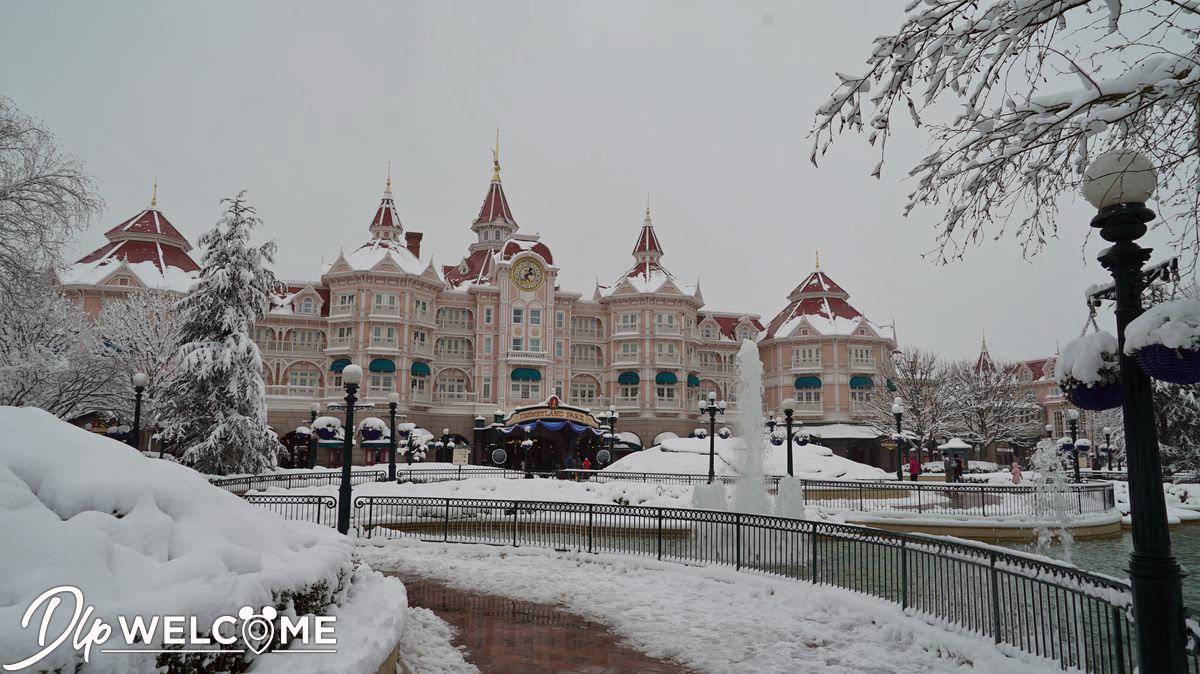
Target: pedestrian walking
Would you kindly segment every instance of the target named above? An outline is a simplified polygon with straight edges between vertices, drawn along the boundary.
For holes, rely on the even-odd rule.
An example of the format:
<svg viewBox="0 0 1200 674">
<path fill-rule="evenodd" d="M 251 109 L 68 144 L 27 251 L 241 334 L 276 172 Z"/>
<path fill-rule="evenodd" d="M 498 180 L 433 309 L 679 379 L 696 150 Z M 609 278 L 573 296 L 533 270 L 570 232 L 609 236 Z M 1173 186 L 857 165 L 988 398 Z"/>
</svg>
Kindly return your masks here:
<svg viewBox="0 0 1200 674">
<path fill-rule="evenodd" d="M 911 457 L 909 463 L 909 470 L 911 481 L 917 481 L 921 471 L 921 463 L 917 457 Z"/>
<path fill-rule="evenodd" d="M 1020 484 L 1023 478 L 1022 472 L 1020 467 L 1017 462 L 1013 462 L 1011 466 L 1012 483 L 1015 485 Z"/>
<path fill-rule="evenodd" d="M 963 472 L 963 462 L 961 457 L 955 457 L 954 462 L 954 477 L 953 481 L 957 482 L 961 481 Z"/>
</svg>

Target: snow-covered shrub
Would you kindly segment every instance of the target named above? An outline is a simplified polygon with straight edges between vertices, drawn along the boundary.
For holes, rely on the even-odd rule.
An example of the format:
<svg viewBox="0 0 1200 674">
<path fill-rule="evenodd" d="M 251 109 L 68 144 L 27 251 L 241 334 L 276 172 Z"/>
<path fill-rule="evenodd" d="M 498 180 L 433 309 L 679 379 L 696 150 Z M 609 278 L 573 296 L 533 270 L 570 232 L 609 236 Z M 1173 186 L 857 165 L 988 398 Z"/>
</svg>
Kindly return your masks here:
<svg viewBox="0 0 1200 674">
<path fill-rule="evenodd" d="M 398 640 L 407 606 L 402 584 L 354 563 L 352 541 L 326 526 L 285 520 L 211 484 L 195 470 L 166 461 L 152 460 L 111 439 L 77 428 L 35 408 L 0 407 L 0 424 L 10 430 L 0 448 L 0 539 L 9 542 L 0 556 L 0 652 L 9 664 L 37 653 L 40 616 L 26 629 L 19 628 L 24 611 L 47 589 L 65 585 L 77 587 L 97 618 L 114 627 L 105 648 L 122 648 L 118 617 L 195 616 L 197 626 L 211 626 L 218 616 L 237 615 L 240 607 L 275 607 L 282 616 L 337 614 L 338 653 L 323 662 L 332 671 L 374 672 L 388 651 L 379 652 L 371 667 L 338 659 L 353 656 L 355 634 L 377 632 L 389 650 Z M 92 673 L 157 671 L 224 672 L 259 671 L 272 658 L 292 657 L 244 654 L 203 654 L 101 653 L 94 647 L 87 665 L 68 639 L 37 664 L 36 670 Z M 47 635 L 62 634 L 74 609 L 68 600 L 50 619 Z M 360 624 L 352 620 L 360 607 L 359 600 L 380 602 Z M 164 630 L 159 628 L 146 646 L 161 649 Z"/>
</svg>

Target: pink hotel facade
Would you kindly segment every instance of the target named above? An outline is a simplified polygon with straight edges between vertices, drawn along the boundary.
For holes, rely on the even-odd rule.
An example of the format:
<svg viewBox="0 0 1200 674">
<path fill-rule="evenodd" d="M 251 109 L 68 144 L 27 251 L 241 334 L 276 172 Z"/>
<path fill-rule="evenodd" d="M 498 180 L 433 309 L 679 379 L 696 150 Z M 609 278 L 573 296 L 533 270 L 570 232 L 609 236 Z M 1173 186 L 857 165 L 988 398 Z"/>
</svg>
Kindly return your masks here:
<svg viewBox="0 0 1200 674">
<path fill-rule="evenodd" d="M 386 413 L 387 394 L 400 392 L 400 412 L 417 425 L 470 437 L 474 418 L 541 402 L 554 394 L 567 404 L 597 411 L 613 406 L 621 413 L 617 431 L 634 432 L 646 446 L 664 430 L 685 435 L 700 424 L 695 410 L 697 399 L 711 391 L 731 405 L 758 404 L 777 414 L 783 398 L 798 399 L 796 417 L 809 426 L 834 424 L 848 441 L 878 445 L 862 423 L 870 416 L 864 403 L 873 387 L 885 385 L 882 375 L 897 344 L 890 328 L 874 325 L 848 303 L 849 294 L 817 266 L 786 299 L 787 305 L 765 326 L 754 313 L 709 310 L 698 285 L 681 282 L 662 265 L 663 252 L 648 207 L 632 251 L 633 266 L 587 293 L 559 288 L 555 256 L 539 236 L 522 234 L 505 195 L 497 161 L 482 206 L 469 226 L 474 238 L 459 263 L 436 268 L 421 248 L 422 234 L 404 228 L 388 184 L 360 247 L 340 255 L 308 280 L 288 281 L 253 334 L 262 351 L 270 423 L 282 434 L 308 422 L 310 404 L 334 402 L 342 397 L 340 370 L 352 362 L 366 370 L 360 395 Z M 184 292 L 198 271 L 188 241 L 152 202 L 150 207 L 105 233 L 109 242 L 60 275 L 62 289 L 95 317 L 106 299 L 143 287 Z M 736 400 L 734 356 L 744 338 L 757 342 L 766 377 L 763 401 Z"/>
</svg>

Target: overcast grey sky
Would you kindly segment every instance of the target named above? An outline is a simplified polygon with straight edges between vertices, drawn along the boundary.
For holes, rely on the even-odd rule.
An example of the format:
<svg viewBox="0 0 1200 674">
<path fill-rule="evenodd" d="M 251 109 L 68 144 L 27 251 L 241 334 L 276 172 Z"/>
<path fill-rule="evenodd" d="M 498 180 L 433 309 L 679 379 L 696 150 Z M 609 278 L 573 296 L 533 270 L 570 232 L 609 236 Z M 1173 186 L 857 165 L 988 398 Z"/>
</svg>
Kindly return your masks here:
<svg viewBox="0 0 1200 674">
<path fill-rule="evenodd" d="M 908 130 L 894 139 L 881 181 L 868 177 L 877 157 L 861 137 L 844 137 L 817 170 L 808 161 L 813 110 L 833 91 L 834 71 L 861 72 L 872 38 L 899 25 L 903 3 L 871 0 L 680 2 L 288 3 L 175 2 L 5 3 L 0 15 L 0 93 L 46 124 L 98 179 L 109 210 L 69 251 L 75 258 L 103 243 L 102 232 L 146 206 L 156 176 L 160 207 L 192 242 L 220 215 L 219 199 L 245 188 L 266 224 L 259 236 L 279 243 L 276 273 L 284 279 L 318 279 L 321 259 L 363 243 L 391 161 L 397 207 L 405 228 L 425 232 L 424 247 L 440 265 L 458 262 L 473 237 L 469 229 L 487 189 L 495 127 L 501 127 L 503 179 L 514 215 L 525 232 L 538 232 L 554 252 L 562 287 L 590 295 L 596 279 L 612 280 L 629 266 L 648 191 L 667 269 L 686 281 L 700 279 L 709 308 L 774 316 L 788 293 L 810 270 L 819 247 L 822 268 L 851 294 L 851 302 L 876 323 L 896 322 L 901 345 L 924 345 L 956 358 L 975 355 L 983 328 L 995 358 L 1037 358 L 1077 335 L 1086 316 L 1081 291 L 1108 276 L 1096 261 L 1097 236 L 1083 246 L 1091 209 L 1080 199 L 1064 205 L 1062 236 L 1029 262 L 1010 238 L 972 250 L 965 261 L 941 268 L 919 257 L 932 247 L 936 211 L 902 217 L 906 171 L 928 142 L 922 131 Z"/>
</svg>

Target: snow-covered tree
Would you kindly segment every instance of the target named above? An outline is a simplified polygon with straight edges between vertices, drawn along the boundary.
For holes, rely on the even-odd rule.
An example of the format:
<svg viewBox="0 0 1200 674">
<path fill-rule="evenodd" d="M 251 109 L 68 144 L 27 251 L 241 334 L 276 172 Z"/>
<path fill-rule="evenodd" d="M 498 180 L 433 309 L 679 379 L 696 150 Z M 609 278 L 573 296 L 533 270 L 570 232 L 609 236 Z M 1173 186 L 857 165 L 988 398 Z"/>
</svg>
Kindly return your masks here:
<svg viewBox="0 0 1200 674">
<path fill-rule="evenodd" d="M 119 419 L 133 419 L 134 404 L 129 382 L 135 373 L 142 372 L 148 376 L 149 382 L 144 392 L 142 418 L 143 428 L 154 428 L 162 423 L 166 393 L 175 386 L 180 374 L 178 351 L 180 346 L 183 325 L 175 306 L 179 299 L 177 294 L 150 290 L 131 293 L 122 299 L 106 302 L 97 322 L 97 330 L 104 341 L 103 352 L 107 367 L 116 372 L 114 392 L 111 398 L 110 409 Z"/>
<path fill-rule="evenodd" d="M 110 387 L 116 373 L 104 363 L 101 343 L 85 314 L 47 283 L 30 289 L 20 302 L 0 302 L 0 405 L 39 407 L 61 417 L 70 418 L 105 405 Z"/>
<path fill-rule="evenodd" d="M 916 180 L 904 213 L 919 205 L 942 205 L 946 212 L 936 227 L 939 259 L 961 256 L 966 245 L 1013 231 L 1027 253 L 1035 253 L 1056 230 L 1057 197 L 1076 190 L 1089 159 L 1116 146 L 1140 151 L 1149 156 L 1159 172 L 1158 209 L 1164 213 L 1180 213 L 1186 222 L 1195 222 L 1200 214 L 1200 146 L 1197 142 L 1200 93 L 1200 4 L 1193 1 L 1049 0 L 913 0 L 897 32 L 876 38 L 862 75 L 837 74 L 841 82 L 815 115 L 813 161 L 826 152 L 835 137 L 846 131 L 869 131 L 869 142 L 879 148 L 880 159 L 872 174 L 879 177 L 896 113 L 929 130 L 935 148 L 908 173 Z M 1196 249 L 1200 228 L 1180 227 L 1178 244 Z"/>
<path fill-rule="evenodd" d="M 35 290 L 48 284 L 48 274 L 58 264 L 62 247 L 68 236 L 86 224 L 89 217 L 99 211 L 103 202 L 94 194 L 94 182 L 75 158 L 62 154 L 51 134 L 17 109 L 9 99 L 0 95 L 0 292 L 4 292 L 5 302 L 41 306 L 48 300 Z"/>
<path fill-rule="evenodd" d="M 953 425 L 962 439 L 984 448 L 992 447 L 1001 442 L 1031 447 L 1042 433 L 1040 428 L 1041 410 L 1032 391 L 1015 377 L 1013 365 L 981 360 L 977 362 L 961 362 L 953 366 L 951 374 L 954 403 Z"/>
<path fill-rule="evenodd" d="M 895 387 L 895 392 L 883 387 L 875 387 L 870 406 L 876 415 L 875 424 L 882 434 L 894 434 L 894 418 L 892 410 L 894 398 L 899 397 L 903 406 L 902 429 L 913 436 L 912 441 L 916 446 L 929 447 L 937 437 L 945 436 L 954 411 L 950 373 L 946 363 L 935 353 L 921 348 L 909 348 L 893 354 L 891 368 L 883 374 Z"/>
<path fill-rule="evenodd" d="M 214 229 L 201 236 L 198 242 L 204 250 L 199 280 L 176 306 L 181 323 L 180 376 L 167 394 L 163 440 L 178 446 L 182 460 L 204 473 L 223 474 L 238 472 L 255 473 L 272 467 L 282 446 L 267 425 L 261 353 L 249 334 L 254 323 L 264 317 L 277 281 L 266 265 L 272 262 L 275 249 L 273 241 L 256 248 L 249 243 L 252 229 L 261 223 L 240 192 L 236 198 L 223 200 L 227 210 Z"/>
</svg>

